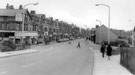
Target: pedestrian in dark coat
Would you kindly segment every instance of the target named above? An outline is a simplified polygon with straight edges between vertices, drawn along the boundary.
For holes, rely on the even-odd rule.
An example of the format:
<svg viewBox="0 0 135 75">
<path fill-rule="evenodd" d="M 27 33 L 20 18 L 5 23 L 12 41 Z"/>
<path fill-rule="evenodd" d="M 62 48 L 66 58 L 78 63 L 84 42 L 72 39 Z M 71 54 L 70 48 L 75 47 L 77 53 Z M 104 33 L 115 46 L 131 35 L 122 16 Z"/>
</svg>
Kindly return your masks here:
<svg viewBox="0 0 135 75">
<path fill-rule="evenodd" d="M 82 47 L 80 46 L 80 42 L 78 42 L 77 47 L 78 48 Z"/>
<path fill-rule="evenodd" d="M 108 60 L 110 60 L 110 56 L 112 55 L 112 48 L 110 44 L 109 44 L 107 48 L 107 52 Z"/>
<path fill-rule="evenodd" d="M 105 50 L 106 48 L 104 44 L 102 44 L 100 50 L 101 54 L 102 52 L 102 56 L 104 59 Z"/>
</svg>

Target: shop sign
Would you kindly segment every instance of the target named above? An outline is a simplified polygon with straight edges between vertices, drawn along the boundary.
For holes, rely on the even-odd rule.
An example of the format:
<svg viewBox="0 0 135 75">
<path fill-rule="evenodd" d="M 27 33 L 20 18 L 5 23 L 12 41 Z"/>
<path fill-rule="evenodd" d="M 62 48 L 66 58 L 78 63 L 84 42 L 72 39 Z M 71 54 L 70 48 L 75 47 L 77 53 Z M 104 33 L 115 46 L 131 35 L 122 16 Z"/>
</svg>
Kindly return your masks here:
<svg viewBox="0 0 135 75">
<path fill-rule="evenodd" d="M 21 14 L 16 14 L 15 19 L 15 21 L 23 21 L 23 15 Z"/>
</svg>

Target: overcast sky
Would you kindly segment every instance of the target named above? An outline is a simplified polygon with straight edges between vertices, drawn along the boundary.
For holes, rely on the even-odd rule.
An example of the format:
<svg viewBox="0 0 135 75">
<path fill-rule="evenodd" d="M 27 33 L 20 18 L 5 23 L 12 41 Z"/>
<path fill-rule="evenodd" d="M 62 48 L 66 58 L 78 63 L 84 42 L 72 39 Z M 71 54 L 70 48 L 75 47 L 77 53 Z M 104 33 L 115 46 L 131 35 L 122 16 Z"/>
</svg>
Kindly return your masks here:
<svg viewBox="0 0 135 75">
<path fill-rule="evenodd" d="M 96 27 L 94 26 L 100 23 L 95 20 L 101 20 L 102 24 L 105 24 L 103 25 L 108 26 L 108 8 L 104 6 L 95 6 L 95 4 L 106 4 L 110 6 L 111 8 L 111 14 L 110 27 L 116 29 L 130 30 L 133 29 L 135 18 L 135 0 L 1 0 L 0 3 L 0 8 L 5 8 L 6 4 L 9 3 L 10 5 L 14 5 L 14 8 L 18 8 L 20 4 L 23 5 L 27 4 L 28 3 L 34 3 L 38 2 L 39 4 L 36 6 L 30 5 L 25 8 L 28 8 L 30 10 L 37 10 L 35 11 L 39 14 L 44 14 L 48 17 L 49 16 L 54 17 L 54 19 L 57 19 L 65 21 L 69 23 L 73 23 L 81 27 L 90 27 L 88 28 Z M 130 23 L 129 21 L 130 19 Z"/>
</svg>

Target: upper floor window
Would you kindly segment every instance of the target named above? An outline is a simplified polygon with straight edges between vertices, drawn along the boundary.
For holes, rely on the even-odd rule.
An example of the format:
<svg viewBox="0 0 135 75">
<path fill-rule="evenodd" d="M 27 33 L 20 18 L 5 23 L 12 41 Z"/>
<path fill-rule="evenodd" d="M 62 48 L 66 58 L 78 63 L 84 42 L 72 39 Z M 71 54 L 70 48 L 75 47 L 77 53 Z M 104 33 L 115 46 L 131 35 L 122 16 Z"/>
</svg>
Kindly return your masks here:
<svg viewBox="0 0 135 75">
<path fill-rule="evenodd" d="M 47 27 L 44 28 L 45 32 L 49 31 L 47 29 Z"/>
<path fill-rule="evenodd" d="M 0 31 L 2 28 L 2 23 L 0 23 Z"/>
</svg>

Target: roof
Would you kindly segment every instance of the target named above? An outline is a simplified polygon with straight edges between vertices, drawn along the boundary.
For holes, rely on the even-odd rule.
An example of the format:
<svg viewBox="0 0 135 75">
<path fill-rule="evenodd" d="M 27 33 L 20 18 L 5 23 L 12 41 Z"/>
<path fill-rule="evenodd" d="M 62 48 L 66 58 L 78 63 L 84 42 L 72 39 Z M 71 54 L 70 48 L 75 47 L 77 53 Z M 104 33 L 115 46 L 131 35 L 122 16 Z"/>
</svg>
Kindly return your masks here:
<svg viewBox="0 0 135 75">
<path fill-rule="evenodd" d="M 23 13 L 27 11 L 26 9 L 0 9 L 0 16 L 14 16 L 18 13 Z"/>
<path fill-rule="evenodd" d="M 0 9 L 0 16 L 16 16 L 16 14 L 27 13 L 29 15 L 30 19 L 32 19 L 28 10 L 26 9 Z"/>
<path fill-rule="evenodd" d="M 41 18 L 45 19 L 45 14 L 35 14 L 36 16 Z"/>
</svg>

